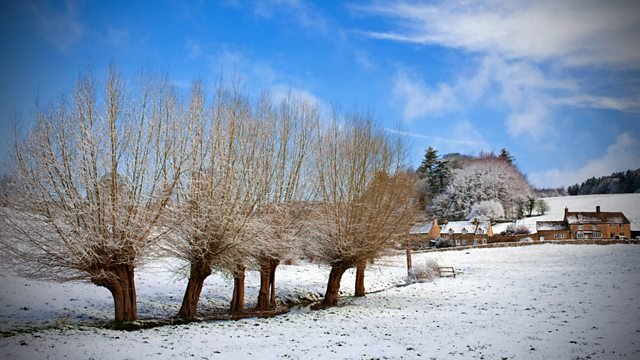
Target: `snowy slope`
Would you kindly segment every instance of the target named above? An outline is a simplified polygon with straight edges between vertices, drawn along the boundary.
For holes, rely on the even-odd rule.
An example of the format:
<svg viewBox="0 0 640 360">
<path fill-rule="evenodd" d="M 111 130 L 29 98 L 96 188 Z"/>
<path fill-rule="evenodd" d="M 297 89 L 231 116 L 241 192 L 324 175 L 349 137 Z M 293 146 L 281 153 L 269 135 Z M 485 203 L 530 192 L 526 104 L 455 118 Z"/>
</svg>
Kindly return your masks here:
<svg viewBox="0 0 640 360">
<path fill-rule="evenodd" d="M 392 288 L 359 299 L 343 298 L 342 306 L 328 310 L 294 313 L 267 319 L 247 319 L 239 321 L 223 321 L 164 327 L 132 332 L 121 332 L 92 328 L 68 327 L 0 338 L 0 358 L 10 359 L 71 358 L 112 358 L 117 359 L 162 358 L 239 359 L 305 358 L 356 359 L 380 358 L 473 359 L 582 359 L 640 358 L 640 245 L 553 245 L 549 244 L 519 248 L 481 249 L 414 255 L 414 263 L 421 263 L 431 258 L 458 269 L 458 278 L 439 278 L 432 282 Z M 111 318 L 110 299 L 106 291 L 84 284 L 49 284 L 27 281 L 3 275 L 0 312 L 4 329 L 26 323 L 53 322 L 67 315 L 71 323 L 93 316 L 105 319 Z M 140 314 L 167 316 L 177 311 L 185 280 L 175 281 L 159 262 L 138 272 L 137 277 Z M 322 291 L 329 269 L 303 264 L 282 267 L 277 274 L 280 295 Z M 367 271 L 367 290 L 380 289 L 404 282 L 405 268 L 403 255 L 383 259 Z M 204 286 L 204 307 L 225 304 L 231 291 L 229 281 L 214 275 Z M 342 291 L 353 293 L 353 272 L 348 272 L 343 280 Z M 249 276 L 248 301 L 256 295 L 257 275 Z"/>
</svg>

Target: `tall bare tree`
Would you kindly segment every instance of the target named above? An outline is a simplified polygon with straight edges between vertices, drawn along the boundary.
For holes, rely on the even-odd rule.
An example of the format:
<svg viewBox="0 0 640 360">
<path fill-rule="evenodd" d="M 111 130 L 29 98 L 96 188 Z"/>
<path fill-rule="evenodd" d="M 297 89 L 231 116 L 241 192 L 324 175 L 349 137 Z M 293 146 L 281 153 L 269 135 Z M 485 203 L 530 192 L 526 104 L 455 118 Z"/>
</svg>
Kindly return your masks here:
<svg viewBox="0 0 640 360">
<path fill-rule="evenodd" d="M 267 203 L 260 215 L 263 222 L 269 229 L 270 239 L 260 251 L 258 261 L 261 281 L 257 304 L 257 310 L 264 310 L 275 306 L 275 270 L 285 256 L 294 257 L 304 246 L 301 240 L 301 231 L 309 210 L 308 201 L 312 195 L 312 186 L 314 179 L 310 177 L 310 149 L 315 139 L 319 118 L 317 105 L 290 95 L 279 104 L 276 112 L 262 110 L 273 121 L 269 122 L 273 130 L 275 144 L 273 177 Z"/>
<path fill-rule="evenodd" d="M 81 76 L 70 100 L 62 100 L 53 106 L 38 111 L 34 127 L 26 139 L 16 144 L 12 191 L 8 197 L 9 206 L 3 210 L 2 245 L 13 260 L 14 269 L 28 277 L 61 281 L 82 280 L 107 288 L 113 296 L 116 320 L 131 321 L 138 319 L 134 272 L 151 247 L 167 235 L 167 229 L 160 226 L 163 213 L 169 204 L 184 165 L 185 145 L 182 141 L 188 124 L 178 124 L 182 111 L 168 79 L 144 75 L 128 92 L 115 67 L 111 67 L 102 93 L 91 71 Z"/>
<path fill-rule="evenodd" d="M 270 234 L 257 216 L 268 200 L 274 173 L 275 144 L 271 119 L 260 114 L 251 104 L 249 98 L 240 93 L 237 81 L 229 86 L 220 83 L 209 106 L 202 85 L 198 83 L 193 86 L 188 115 L 195 120 L 191 145 L 190 171 L 181 183 L 179 202 L 174 209 L 185 216 L 177 225 L 178 235 L 164 246 L 169 253 L 189 264 L 189 279 L 179 314 L 182 318 L 194 318 L 197 314 L 197 306 L 204 281 L 214 270 L 225 271 L 234 276 L 234 291 L 230 311 L 237 312 L 243 311 L 244 297 L 244 274 L 246 269 L 264 246 L 260 244 L 268 241 Z"/>
<path fill-rule="evenodd" d="M 399 173 L 403 167 L 404 152 L 401 140 L 395 141 L 374 125 L 369 114 L 363 115 L 357 112 L 341 118 L 340 114 L 334 114 L 333 125 L 323 133 L 318 150 L 319 199 L 321 203 L 315 211 L 319 230 L 316 234 L 317 253 L 320 260 L 332 266 L 322 306 L 332 306 L 337 304 L 341 278 L 347 269 L 360 265 L 362 271 L 366 262 L 377 258 L 397 240 L 407 232 L 414 212 L 411 202 L 415 180 L 410 175 Z"/>
</svg>

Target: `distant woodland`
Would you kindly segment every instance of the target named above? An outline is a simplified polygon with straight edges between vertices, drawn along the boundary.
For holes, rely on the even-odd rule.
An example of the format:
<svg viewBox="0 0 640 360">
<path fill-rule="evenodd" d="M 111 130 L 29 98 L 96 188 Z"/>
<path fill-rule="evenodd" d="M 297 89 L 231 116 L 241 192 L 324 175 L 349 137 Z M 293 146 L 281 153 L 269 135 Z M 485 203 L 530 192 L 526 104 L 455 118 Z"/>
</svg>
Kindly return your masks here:
<svg viewBox="0 0 640 360">
<path fill-rule="evenodd" d="M 575 184 L 566 188 L 569 195 L 609 194 L 626 193 L 640 193 L 640 169 L 630 170 L 614 173 L 608 176 L 590 178 L 580 184 Z"/>
</svg>

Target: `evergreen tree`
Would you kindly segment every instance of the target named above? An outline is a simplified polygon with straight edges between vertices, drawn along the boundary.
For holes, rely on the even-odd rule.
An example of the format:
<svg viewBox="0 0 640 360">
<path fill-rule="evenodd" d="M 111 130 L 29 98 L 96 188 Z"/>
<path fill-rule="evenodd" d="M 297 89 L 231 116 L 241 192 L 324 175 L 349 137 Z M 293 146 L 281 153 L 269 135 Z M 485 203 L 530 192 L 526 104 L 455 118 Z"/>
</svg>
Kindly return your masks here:
<svg viewBox="0 0 640 360">
<path fill-rule="evenodd" d="M 416 171 L 421 178 L 427 177 L 433 170 L 435 165 L 438 160 L 438 151 L 432 147 L 430 145 L 425 152 L 424 158 L 419 166 Z"/>
<path fill-rule="evenodd" d="M 500 159 L 504 160 L 510 164 L 513 164 L 515 160 L 515 159 L 506 148 L 502 148 L 500 152 L 499 157 Z"/>
<path fill-rule="evenodd" d="M 440 159 L 442 160 L 437 160 L 428 178 L 429 179 L 430 191 L 432 195 L 436 195 L 444 191 L 447 181 L 451 175 L 451 172 L 449 166 L 448 161 L 444 159 Z"/>
</svg>

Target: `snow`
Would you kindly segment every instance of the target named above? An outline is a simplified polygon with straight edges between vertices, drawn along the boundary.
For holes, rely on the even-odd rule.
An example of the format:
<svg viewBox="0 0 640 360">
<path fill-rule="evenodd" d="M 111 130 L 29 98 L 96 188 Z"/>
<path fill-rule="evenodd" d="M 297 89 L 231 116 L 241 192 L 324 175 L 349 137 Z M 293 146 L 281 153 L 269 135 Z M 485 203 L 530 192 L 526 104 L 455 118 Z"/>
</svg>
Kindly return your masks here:
<svg viewBox="0 0 640 360">
<path fill-rule="evenodd" d="M 540 231 L 548 231 L 553 230 L 557 231 L 562 230 L 568 230 L 568 228 L 567 224 L 563 221 L 542 221 L 537 223 L 537 230 Z"/>
<path fill-rule="evenodd" d="M 551 209 L 542 216 L 535 216 L 522 219 L 517 221 L 517 225 L 524 225 L 528 227 L 531 233 L 536 233 L 536 221 L 559 221 L 563 220 L 565 207 L 571 212 L 585 211 L 586 212 L 595 212 L 596 206 L 600 206 L 602 212 L 623 212 L 624 214 L 631 223 L 631 230 L 640 230 L 640 194 L 635 193 L 633 194 L 620 194 L 590 195 L 572 196 L 544 198 Z M 506 229 L 509 223 L 499 223 L 493 226 L 493 230 L 494 234 L 498 234 Z"/>
<path fill-rule="evenodd" d="M 383 290 L 361 298 L 343 297 L 339 307 L 321 311 L 303 311 L 269 318 L 206 322 L 126 332 L 76 325 L 92 318 L 107 320 L 111 318 L 111 302 L 107 291 L 88 284 L 56 284 L 25 280 L 5 274 L 1 277 L 0 316 L 3 330 L 30 325 L 66 323 L 70 325 L 0 338 L 0 358 L 10 359 L 71 358 L 198 358 L 202 359 L 303 358 L 359 359 L 363 358 L 490 359 L 583 359 L 640 358 L 640 245 L 557 245 L 547 244 L 517 248 L 477 249 L 413 255 L 413 263 L 419 264 L 433 258 L 443 265 L 455 267 L 459 276 L 404 286 L 406 271 L 403 255 L 387 257 L 368 268 L 366 282 L 368 291 Z M 141 317 L 167 317 L 177 312 L 186 281 L 172 276 L 165 263 L 158 262 L 139 270 L 136 276 Z M 329 269 L 308 264 L 279 267 L 277 277 L 279 296 L 290 297 L 323 292 Z M 203 309 L 227 305 L 231 291 L 231 282 L 216 274 L 206 281 L 203 296 Z M 259 282 L 257 273 L 248 273 L 247 301 L 254 302 Z M 355 273 L 350 270 L 343 278 L 342 291 L 352 294 Z"/>
</svg>

